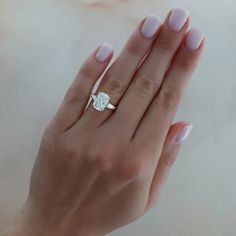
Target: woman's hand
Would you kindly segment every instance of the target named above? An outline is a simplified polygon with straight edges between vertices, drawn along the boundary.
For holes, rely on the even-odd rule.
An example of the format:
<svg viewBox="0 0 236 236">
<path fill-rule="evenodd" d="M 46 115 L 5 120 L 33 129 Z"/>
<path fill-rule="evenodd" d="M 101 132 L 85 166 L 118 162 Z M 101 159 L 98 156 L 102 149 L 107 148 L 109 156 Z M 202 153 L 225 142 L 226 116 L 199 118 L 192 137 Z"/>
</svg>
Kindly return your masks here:
<svg viewBox="0 0 236 236">
<path fill-rule="evenodd" d="M 118 106 L 115 111 L 106 109 L 102 112 L 96 111 L 91 103 L 86 107 L 91 92 L 97 80 L 108 66 L 113 54 L 111 47 L 107 44 L 101 45 L 88 59 L 81 68 L 76 78 L 70 87 L 57 113 L 45 131 L 32 174 L 29 196 L 22 210 L 15 219 L 18 231 L 25 229 L 24 235 L 76 236 L 80 235 L 85 236 L 104 235 L 139 218 L 155 203 L 172 164 L 177 156 L 181 143 L 191 131 L 192 125 L 186 122 L 171 124 L 187 85 L 195 69 L 204 45 L 203 35 L 198 29 L 193 29 L 187 32 L 189 21 L 188 12 L 181 8 L 176 8 L 169 13 L 163 24 L 153 15 L 142 20 L 130 38 L 119 56 L 105 74 L 97 90 L 107 93 L 111 98 L 110 103 Z M 14 230 L 10 229 L 6 235 L 14 235 Z"/>
</svg>

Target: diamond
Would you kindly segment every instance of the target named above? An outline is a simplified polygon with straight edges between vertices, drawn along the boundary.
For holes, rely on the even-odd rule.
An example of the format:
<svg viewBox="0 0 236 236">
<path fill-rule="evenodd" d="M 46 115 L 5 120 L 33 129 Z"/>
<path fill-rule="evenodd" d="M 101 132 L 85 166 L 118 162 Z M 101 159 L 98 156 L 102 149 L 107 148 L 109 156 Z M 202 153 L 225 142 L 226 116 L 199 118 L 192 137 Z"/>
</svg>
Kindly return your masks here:
<svg viewBox="0 0 236 236">
<path fill-rule="evenodd" d="M 102 92 L 99 92 L 95 99 L 94 100 L 93 105 L 95 109 L 99 111 L 103 111 L 107 106 L 109 102 L 110 98 L 108 95 Z"/>
</svg>

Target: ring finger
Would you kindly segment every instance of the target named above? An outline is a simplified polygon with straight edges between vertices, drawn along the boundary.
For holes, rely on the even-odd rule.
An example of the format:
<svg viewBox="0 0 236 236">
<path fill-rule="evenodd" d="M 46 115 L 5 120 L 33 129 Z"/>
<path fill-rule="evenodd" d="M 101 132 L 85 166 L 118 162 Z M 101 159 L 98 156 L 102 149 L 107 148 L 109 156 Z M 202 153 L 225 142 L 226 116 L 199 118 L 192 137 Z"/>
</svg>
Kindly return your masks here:
<svg viewBox="0 0 236 236">
<path fill-rule="evenodd" d="M 150 15 L 141 21 L 136 30 L 131 36 L 128 41 L 124 48 L 116 60 L 113 64 L 108 70 L 105 74 L 101 82 L 98 87 L 97 91 L 101 91 L 107 93 L 111 98 L 110 103 L 116 105 L 119 101 L 123 95 L 140 64 L 145 56 L 150 50 L 151 46 L 154 41 L 161 24 L 159 19 L 154 15 Z M 110 116 L 112 112 L 110 109 L 106 109 L 102 112 L 95 110 L 92 103 L 90 103 L 82 118 L 87 124 L 87 122 L 92 125 L 99 126 Z"/>
</svg>

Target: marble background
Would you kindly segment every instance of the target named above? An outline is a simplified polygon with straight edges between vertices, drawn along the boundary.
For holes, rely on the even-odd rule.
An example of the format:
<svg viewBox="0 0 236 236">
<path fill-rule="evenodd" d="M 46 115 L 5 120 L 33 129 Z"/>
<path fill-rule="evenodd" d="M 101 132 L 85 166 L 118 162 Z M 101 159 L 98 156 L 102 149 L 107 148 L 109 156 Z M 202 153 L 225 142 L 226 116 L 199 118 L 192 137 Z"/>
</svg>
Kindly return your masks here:
<svg viewBox="0 0 236 236">
<path fill-rule="evenodd" d="M 201 64 L 193 79 L 189 90 L 175 120 L 186 120 L 194 123 L 195 127 L 190 139 L 184 144 L 181 155 L 173 170 L 161 196 L 160 203 L 141 219 L 109 235 L 116 236 L 124 235 L 173 236 L 236 236 L 236 153 L 235 149 L 236 117 L 236 49 L 235 45 L 236 31 L 236 2 L 232 0 L 201 0 L 195 1 L 181 0 L 177 1 L 157 0 L 105 0 L 101 1 L 85 0 L 0 0 L 0 231 L 8 223 L 23 202 L 27 194 L 30 174 L 36 155 L 43 130 L 55 112 L 62 99 L 67 88 L 73 79 L 79 67 L 91 52 L 103 41 L 111 43 L 114 47 L 116 56 L 141 18 L 150 13 L 159 14 L 163 19 L 168 9 L 176 5 L 182 5 L 189 9 L 192 17 L 192 25 L 199 27 L 205 32 L 207 41 L 206 48 Z"/>
</svg>

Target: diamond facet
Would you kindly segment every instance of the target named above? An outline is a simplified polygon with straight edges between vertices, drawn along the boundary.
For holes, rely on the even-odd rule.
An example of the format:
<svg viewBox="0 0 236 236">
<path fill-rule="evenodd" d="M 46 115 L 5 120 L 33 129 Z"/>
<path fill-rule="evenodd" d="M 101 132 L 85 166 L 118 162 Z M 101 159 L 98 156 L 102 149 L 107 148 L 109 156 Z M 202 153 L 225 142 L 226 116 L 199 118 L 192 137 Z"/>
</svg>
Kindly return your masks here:
<svg viewBox="0 0 236 236">
<path fill-rule="evenodd" d="M 99 92 L 95 99 L 94 100 L 93 105 L 95 109 L 99 111 L 103 111 L 105 109 L 109 102 L 110 98 L 108 95 L 102 92 Z"/>
</svg>

